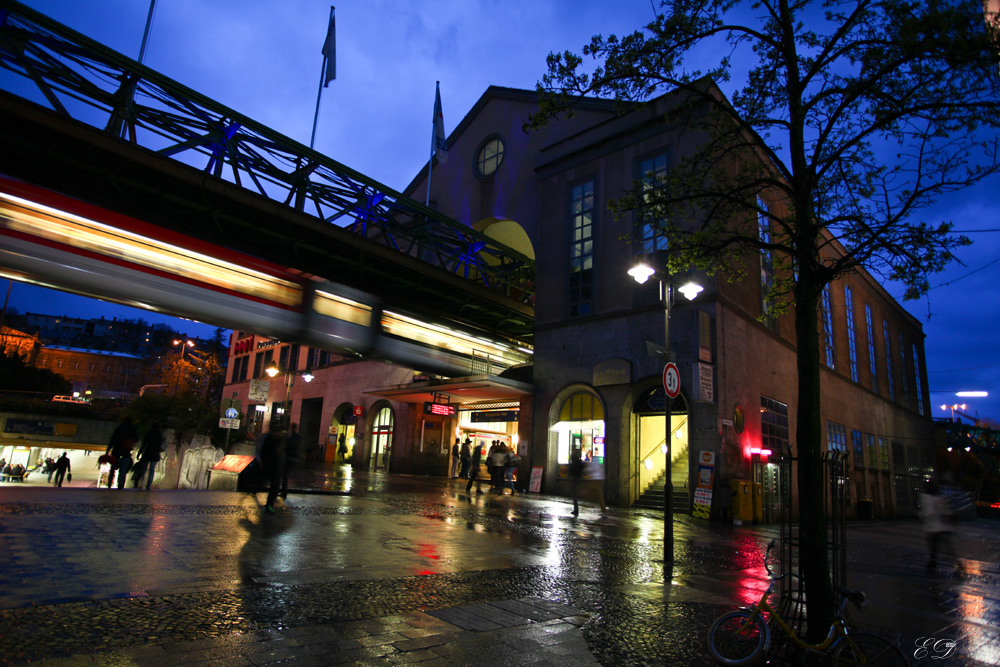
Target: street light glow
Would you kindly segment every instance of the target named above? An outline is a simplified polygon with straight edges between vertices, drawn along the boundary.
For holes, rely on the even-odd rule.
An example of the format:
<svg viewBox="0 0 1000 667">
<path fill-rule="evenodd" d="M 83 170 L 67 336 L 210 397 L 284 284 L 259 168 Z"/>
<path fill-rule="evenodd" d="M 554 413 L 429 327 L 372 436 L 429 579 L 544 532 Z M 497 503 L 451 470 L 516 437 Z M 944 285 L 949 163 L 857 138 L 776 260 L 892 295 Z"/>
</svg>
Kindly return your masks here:
<svg viewBox="0 0 1000 667">
<path fill-rule="evenodd" d="M 652 267 L 645 263 L 639 263 L 628 270 L 628 275 L 632 276 L 638 284 L 644 284 L 651 276 L 655 274 L 655 271 Z"/>
<path fill-rule="evenodd" d="M 695 299 L 704 288 L 699 284 L 689 281 L 689 282 L 679 287 L 678 291 L 682 293 L 689 301 Z"/>
<path fill-rule="evenodd" d="M 988 391 L 959 391 L 954 394 L 958 397 L 988 397 Z"/>
</svg>

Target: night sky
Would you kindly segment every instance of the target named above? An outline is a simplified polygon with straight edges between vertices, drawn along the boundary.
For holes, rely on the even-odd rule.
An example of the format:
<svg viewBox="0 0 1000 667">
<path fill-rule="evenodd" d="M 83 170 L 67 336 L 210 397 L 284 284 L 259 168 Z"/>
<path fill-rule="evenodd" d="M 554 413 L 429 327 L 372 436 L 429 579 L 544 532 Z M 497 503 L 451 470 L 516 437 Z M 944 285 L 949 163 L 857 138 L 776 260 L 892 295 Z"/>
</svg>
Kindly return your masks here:
<svg viewBox="0 0 1000 667">
<path fill-rule="evenodd" d="M 546 54 L 567 49 L 578 53 L 595 33 L 624 35 L 653 19 L 651 0 L 549 0 L 424 0 L 420 1 L 352 0 L 337 5 L 337 78 L 323 91 L 315 148 L 332 158 L 396 190 L 402 190 L 425 165 L 429 154 L 435 81 L 440 81 L 446 131 L 450 133 L 490 85 L 532 89 L 545 71 Z M 158 0 L 144 64 L 308 146 L 310 139 L 330 4 L 314 0 Z M 925 299 L 902 303 L 923 324 L 932 404 L 936 418 L 948 415 L 940 405 L 965 401 L 971 414 L 1000 420 L 1000 309 L 995 304 L 995 287 L 1000 281 L 1000 218 L 994 193 L 999 185 L 996 178 L 946 198 L 920 216 L 927 222 L 953 221 L 974 243 L 958 252 L 960 261 L 931 279 L 932 289 Z M 24 3 L 130 57 L 137 59 L 149 5 L 145 0 L 29 0 Z M 134 317 L 167 322 L 185 334 L 210 337 L 215 328 L 15 283 L 9 303 L 20 311 L 77 316 Z M 955 390 L 989 390 L 989 399 L 956 399 Z M 888 292 L 901 301 L 902 287 L 886 283 Z M 742 81 L 735 75 L 733 84 L 721 86 L 728 92 Z"/>
</svg>

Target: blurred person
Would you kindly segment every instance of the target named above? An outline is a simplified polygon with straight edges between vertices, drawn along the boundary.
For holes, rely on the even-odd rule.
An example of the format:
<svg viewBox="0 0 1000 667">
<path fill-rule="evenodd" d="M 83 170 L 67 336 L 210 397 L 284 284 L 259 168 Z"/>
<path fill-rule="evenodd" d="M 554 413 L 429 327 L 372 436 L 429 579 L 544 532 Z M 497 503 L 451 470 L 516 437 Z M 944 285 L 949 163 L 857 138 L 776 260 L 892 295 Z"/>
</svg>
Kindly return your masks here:
<svg viewBox="0 0 1000 667">
<path fill-rule="evenodd" d="M 62 487 L 64 479 L 68 474 L 71 478 L 71 464 L 67 452 L 63 452 L 60 458 L 55 463 L 55 480 L 54 485 L 57 487 Z"/>
<path fill-rule="evenodd" d="M 451 461 L 450 478 L 457 478 L 459 469 L 461 449 L 460 438 L 456 437 L 453 445 L 451 449 Z"/>
<path fill-rule="evenodd" d="M 507 449 L 506 454 L 504 473 L 504 487 L 510 489 L 510 496 L 516 495 L 513 480 L 514 474 L 520 461 L 520 457 L 512 447 Z"/>
<path fill-rule="evenodd" d="M 964 571 L 964 566 L 956 553 L 952 540 L 953 528 L 953 520 L 949 503 L 940 493 L 939 484 L 934 480 L 929 480 L 925 486 L 925 492 L 921 494 L 919 513 L 923 523 L 923 528 L 927 536 L 929 556 L 927 566 L 928 571 L 935 571 L 937 567 L 937 558 L 939 549 L 953 559 L 955 571 L 960 573 Z"/>
<path fill-rule="evenodd" d="M 115 429 L 110 439 L 106 454 L 112 456 L 115 460 L 108 478 L 108 487 L 111 488 L 114 478 L 114 473 L 117 472 L 118 489 L 124 488 L 127 474 L 132 465 L 132 448 L 138 440 L 138 435 L 131 418 L 127 415 Z"/>
<path fill-rule="evenodd" d="M 146 490 L 150 490 L 154 478 L 156 466 L 160 459 L 164 446 L 163 434 L 159 422 L 154 422 L 144 436 L 138 453 L 139 463 L 136 469 L 138 474 L 133 474 L 134 488 L 137 488 L 144 472 L 146 475 Z"/>
<path fill-rule="evenodd" d="M 471 456 L 470 469 L 466 491 L 471 493 L 471 488 L 474 482 L 476 486 L 476 493 L 479 494 L 483 493 L 481 487 L 479 477 L 482 458 L 482 447 L 478 444 L 473 447 Z"/>
<path fill-rule="evenodd" d="M 338 440 L 338 452 L 340 459 L 341 464 L 345 464 L 348 452 L 348 448 L 346 442 L 346 435 L 344 432 L 340 432 Z"/>
<path fill-rule="evenodd" d="M 286 452 L 286 440 L 284 430 L 276 425 L 271 425 L 268 432 L 258 439 L 257 460 L 263 474 L 264 479 L 268 481 L 268 491 L 265 506 L 265 511 L 270 514 L 274 514 L 276 510 L 274 506 L 278 497 L 281 485 Z"/>
<path fill-rule="evenodd" d="M 461 466 L 459 474 L 459 477 L 464 479 L 468 478 L 472 455 L 471 450 L 471 441 L 467 436 L 462 445 L 460 452 L 460 462 Z"/>
<path fill-rule="evenodd" d="M 579 514 L 578 504 L 579 490 L 583 476 L 585 464 L 584 464 L 580 450 L 574 449 L 572 452 L 568 470 L 571 482 L 573 501 L 573 510 L 572 514 L 575 516 Z"/>
<path fill-rule="evenodd" d="M 496 440 L 493 447 L 489 456 L 489 462 L 491 474 L 491 483 L 493 492 L 503 494 L 504 475 L 507 459 L 507 449 L 505 445 L 502 441 Z"/>
</svg>

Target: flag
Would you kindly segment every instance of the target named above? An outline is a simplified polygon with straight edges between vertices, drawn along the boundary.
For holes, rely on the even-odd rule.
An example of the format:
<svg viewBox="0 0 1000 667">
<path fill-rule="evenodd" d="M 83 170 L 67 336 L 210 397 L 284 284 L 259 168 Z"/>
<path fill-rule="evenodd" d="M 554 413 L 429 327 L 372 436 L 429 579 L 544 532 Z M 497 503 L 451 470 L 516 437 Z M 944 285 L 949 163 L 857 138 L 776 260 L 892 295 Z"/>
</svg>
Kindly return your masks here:
<svg viewBox="0 0 1000 667">
<path fill-rule="evenodd" d="M 440 94 L 440 87 L 439 82 L 437 84 L 433 123 L 434 123 L 434 147 L 439 163 L 446 163 L 448 158 L 446 136 L 444 126 L 443 113 Z"/>
<path fill-rule="evenodd" d="M 335 21 L 334 6 L 331 10 L 327 35 L 322 49 L 322 53 L 325 59 L 325 70 L 323 75 L 324 87 L 327 87 L 330 81 L 336 79 L 336 50 L 335 27 Z"/>
</svg>

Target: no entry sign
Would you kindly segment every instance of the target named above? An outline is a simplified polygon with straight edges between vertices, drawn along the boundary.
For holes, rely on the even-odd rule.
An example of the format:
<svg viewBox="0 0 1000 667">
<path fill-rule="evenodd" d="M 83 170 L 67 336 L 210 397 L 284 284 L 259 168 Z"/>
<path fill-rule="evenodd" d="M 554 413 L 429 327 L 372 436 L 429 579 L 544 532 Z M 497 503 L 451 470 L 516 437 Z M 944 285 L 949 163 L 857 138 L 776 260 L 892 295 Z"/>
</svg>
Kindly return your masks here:
<svg viewBox="0 0 1000 667">
<path fill-rule="evenodd" d="M 672 399 L 678 396 L 680 389 L 680 378 L 678 368 L 674 362 L 670 362 L 665 365 L 663 372 L 663 383 L 664 389 L 668 397 Z"/>
</svg>

